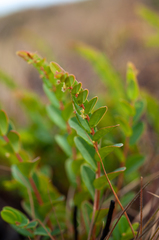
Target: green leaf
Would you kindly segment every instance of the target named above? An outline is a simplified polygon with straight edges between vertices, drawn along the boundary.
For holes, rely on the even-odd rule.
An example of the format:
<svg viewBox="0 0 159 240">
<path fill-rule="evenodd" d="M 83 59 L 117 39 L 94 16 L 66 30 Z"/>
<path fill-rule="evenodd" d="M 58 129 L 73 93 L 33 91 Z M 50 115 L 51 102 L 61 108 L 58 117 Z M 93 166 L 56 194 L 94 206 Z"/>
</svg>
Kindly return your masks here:
<svg viewBox="0 0 159 240">
<path fill-rule="evenodd" d="M 120 125 L 120 127 L 126 136 L 130 136 L 132 134 L 132 130 L 128 123 L 124 118 L 118 116 L 117 115 L 116 120 Z"/>
<path fill-rule="evenodd" d="M 115 128 L 119 126 L 119 124 L 113 126 L 109 126 L 104 128 L 99 129 L 93 136 L 93 141 L 98 141 L 108 133 Z"/>
<path fill-rule="evenodd" d="M 129 140 L 130 145 L 134 145 L 140 138 L 144 130 L 144 126 L 145 126 L 143 122 L 138 122 L 135 126 L 134 125 L 132 129 L 133 131 L 133 132 L 130 138 L 130 142 Z"/>
<path fill-rule="evenodd" d="M 119 144 L 109 145 L 111 146 L 106 146 L 102 148 L 99 149 L 99 153 L 101 157 L 102 160 L 110 153 L 116 149 L 117 148 L 119 148 L 123 146 L 123 144 L 121 143 L 117 143 Z M 100 159 L 97 153 L 95 155 L 95 159 L 98 161 L 100 161 Z"/>
<path fill-rule="evenodd" d="M 82 84 L 83 83 L 79 83 L 77 84 L 73 87 L 73 88 L 71 93 L 74 94 L 78 94 L 81 88 Z"/>
<path fill-rule="evenodd" d="M 81 176 L 84 183 L 92 198 L 92 200 L 94 200 L 95 190 L 94 185 L 93 187 L 93 183 L 95 179 L 96 175 L 94 171 L 88 166 L 87 165 L 83 165 L 82 167 L 81 165 Z"/>
<path fill-rule="evenodd" d="M 88 90 L 86 89 L 82 91 L 81 91 L 78 96 L 77 98 L 77 102 L 80 106 L 82 104 L 86 101 L 88 94 Z"/>
<path fill-rule="evenodd" d="M 144 100 L 140 100 L 136 102 L 135 103 L 135 107 L 136 113 L 133 119 L 133 122 L 137 122 L 139 120 L 143 113 L 145 109 L 145 106 L 146 104 Z"/>
<path fill-rule="evenodd" d="M 32 221 L 24 228 L 26 229 L 30 229 L 35 228 L 38 224 L 38 222 L 36 221 Z"/>
<path fill-rule="evenodd" d="M 120 102 L 120 106 L 118 106 L 122 109 L 120 111 L 124 112 L 129 116 L 134 116 L 135 112 L 135 110 L 133 106 L 127 101 L 125 99 L 121 99 Z"/>
<path fill-rule="evenodd" d="M 93 146 L 93 144 L 89 137 L 88 133 L 87 135 L 86 133 L 83 129 L 83 127 L 82 129 L 78 122 L 76 118 L 77 117 L 74 117 L 69 120 L 69 124 L 71 128 L 75 129 L 76 133 L 77 131 L 78 136 L 79 136 L 84 139 L 87 143 Z"/>
<path fill-rule="evenodd" d="M 84 113 L 87 114 L 89 114 L 93 109 L 97 102 L 98 98 L 99 97 L 95 97 L 93 98 L 89 101 L 87 102 Z"/>
<path fill-rule="evenodd" d="M 46 108 L 48 115 L 53 122 L 60 128 L 63 130 L 66 130 L 66 124 L 61 115 L 61 114 L 60 110 L 55 108 L 54 106 L 50 105 L 46 107 Z"/>
<path fill-rule="evenodd" d="M 34 236 L 35 235 L 28 230 L 23 228 L 21 228 L 15 225 L 11 224 L 11 226 L 15 231 L 24 236 L 33 238 Z"/>
<path fill-rule="evenodd" d="M 55 138 L 56 141 L 61 148 L 66 154 L 68 157 L 72 156 L 72 150 L 70 146 L 67 141 L 67 136 L 56 135 Z"/>
<path fill-rule="evenodd" d="M 6 114 L 3 110 L 0 110 L 0 134 L 2 135 L 6 135 L 6 134 L 8 130 L 8 118 Z"/>
<path fill-rule="evenodd" d="M 16 154 L 17 153 L 20 151 L 20 137 L 18 133 L 16 131 L 12 130 L 8 133 L 8 135 L 7 136 L 9 140 L 9 143 Z"/>
<path fill-rule="evenodd" d="M 77 113 L 76 112 L 76 117 L 79 123 L 84 130 L 86 130 L 86 132 L 91 133 L 91 129 L 89 125 L 87 120 L 82 118 L 82 116 Z"/>
<path fill-rule="evenodd" d="M 121 234 L 126 233 L 126 232 L 129 227 L 128 221 L 127 220 L 125 216 L 122 216 L 118 224 L 119 224 L 118 227 Z"/>
<path fill-rule="evenodd" d="M 29 223 L 29 219 L 21 212 L 20 211 L 15 209 L 11 207 L 4 207 L 1 212 L 1 216 L 3 220 L 10 224 L 12 224 L 16 225 L 20 227 L 24 227 L 25 226 Z"/>
<path fill-rule="evenodd" d="M 54 92 L 45 85 L 47 84 L 43 84 L 43 88 L 45 93 L 53 106 L 56 108 L 60 108 L 60 105 L 58 99 L 56 97 Z"/>
<path fill-rule="evenodd" d="M 145 21 L 154 27 L 157 27 L 155 28 L 159 29 L 159 17 L 157 12 L 151 10 L 147 7 L 143 5 L 139 5 L 137 9 L 137 11 L 138 15 L 142 17 Z"/>
<path fill-rule="evenodd" d="M 79 175 L 80 173 L 80 168 L 83 163 L 84 165 L 84 160 L 82 159 L 77 159 L 73 161 L 72 164 L 72 169 L 75 174 L 75 175 Z"/>
<path fill-rule="evenodd" d="M 21 184 L 27 188 L 32 189 L 29 181 L 27 177 L 22 174 L 18 168 L 18 166 L 16 165 L 12 165 L 11 168 L 12 174 L 14 178 L 15 179 Z"/>
<path fill-rule="evenodd" d="M 97 126 L 97 125 L 101 120 L 105 114 L 107 110 L 107 107 L 106 106 L 104 107 L 99 108 L 95 111 L 94 111 L 90 118 L 89 123 L 90 127 L 92 128 L 96 126 Z"/>
<path fill-rule="evenodd" d="M 102 176 L 96 179 L 95 180 L 93 184 L 95 188 L 100 190 L 104 188 L 108 183 L 106 177 L 104 176 L 106 175 Z M 108 173 L 108 176 L 110 181 L 117 177 L 119 174 L 126 170 L 126 168 L 124 167 L 120 168 L 117 169 L 113 172 Z"/>
<path fill-rule="evenodd" d="M 33 169 L 34 170 L 38 163 L 38 161 L 34 161 L 36 162 L 22 162 L 18 164 L 16 164 L 16 165 L 18 169 L 21 173 L 23 175 L 27 177 L 29 177 L 32 173 Z"/>
<path fill-rule="evenodd" d="M 76 137 L 74 138 L 75 144 L 81 154 L 85 160 L 93 169 L 94 170 L 98 169 L 97 168 L 97 165 L 94 159 L 95 151 L 94 147 L 89 145 L 87 142 L 80 137 Z"/>
<path fill-rule="evenodd" d="M 130 175 L 132 172 L 137 171 L 140 166 L 142 166 L 143 162 L 144 164 L 145 157 L 141 155 L 137 154 L 133 155 L 132 155 L 128 157 L 127 156 L 126 165 L 126 170 L 125 175 Z"/>
<path fill-rule="evenodd" d="M 75 187 L 76 189 L 77 184 L 76 180 L 76 176 L 72 168 L 72 166 L 73 160 L 71 159 L 67 159 L 67 161 L 65 163 L 65 167 L 68 178 L 73 187 Z"/>
<path fill-rule="evenodd" d="M 75 193 L 74 200 L 74 205 L 78 206 L 80 209 L 82 202 L 83 202 L 90 199 L 90 194 L 86 191 L 81 191 L 83 192 L 79 192 Z"/>
<path fill-rule="evenodd" d="M 132 63 L 128 63 L 127 74 L 127 92 L 129 99 L 133 101 L 137 99 L 139 94 L 138 82 L 137 81 L 136 74 L 137 76 L 137 71 Z"/>
<path fill-rule="evenodd" d="M 47 232 L 43 227 L 39 227 L 35 229 L 37 230 L 34 231 L 34 235 L 46 236 L 50 236 L 48 234 L 48 231 L 50 233 L 51 232 L 49 228 L 47 227 L 46 226 Z"/>
<path fill-rule="evenodd" d="M 75 80 L 75 76 L 73 75 L 69 75 L 65 80 L 66 87 L 72 87 L 72 85 L 73 85 Z"/>
<path fill-rule="evenodd" d="M 108 210 L 110 209 L 106 208 L 105 209 L 103 208 L 99 210 L 96 210 L 95 215 L 95 224 L 101 224 L 102 221 L 105 217 L 106 219 L 106 217 L 108 213 Z"/>
<path fill-rule="evenodd" d="M 85 58 L 92 64 L 93 68 L 98 74 L 100 78 L 109 89 L 109 91 L 113 97 L 116 99 L 118 99 L 124 96 L 125 96 L 125 92 L 122 79 L 121 78 L 117 72 L 115 71 L 106 55 L 96 50 L 85 44 L 78 43 L 75 45 L 75 49 Z"/>
<path fill-rule="evenodd" d="M 58 64 L 54 62 L 50 62 L 50 68 L 53 74 L 56 74 L 58 72 L 64 72 L 64 69 Z"/>
<path fill-rule="evenodd" d="M 91 217 L 90 217 L 92 213 L 93 209 L 92 210 L 92 206 L 89 202 L 85 201 L 87 202 L 83 202 L 81 208 L 84 221 L 86 229 L 87 234 L 89 233 L 90 229 Z"/>
<path fill-rule="evenodd" d="M 63 111 L 62 109 L 62 116 L 65 121 L 69 121 L 68 120 L 72 114 L 73 113 L 73 109 L 72 102 L 68 103 L 65 107 Z"/>
</svg>

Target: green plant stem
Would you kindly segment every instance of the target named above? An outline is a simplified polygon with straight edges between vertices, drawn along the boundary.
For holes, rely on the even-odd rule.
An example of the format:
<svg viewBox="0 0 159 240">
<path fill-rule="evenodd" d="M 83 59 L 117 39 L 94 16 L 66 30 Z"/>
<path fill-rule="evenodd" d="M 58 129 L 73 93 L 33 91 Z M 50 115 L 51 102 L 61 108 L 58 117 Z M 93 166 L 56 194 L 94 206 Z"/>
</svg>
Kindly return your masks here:
<svg viewBox="0 0 159 240">
<path fill-rule="evenodd" d="M 98 150 L 97 146 L 95 144 L 95 148 L 98 155 L 100 159 L 101 164 L 105 175 L 109 185 L 118 203 L 123 211 L 124 211 L 124 209 L 115 191 L 114 190 L 112 185 L 106 172 L 103 162 Z M 135 238 L 135 233 L 133 229 L 132 225 L 126 212 L 124 212 L 125 216 L 126 217 L 132 232 L 132 233 Z"/>
</svg>

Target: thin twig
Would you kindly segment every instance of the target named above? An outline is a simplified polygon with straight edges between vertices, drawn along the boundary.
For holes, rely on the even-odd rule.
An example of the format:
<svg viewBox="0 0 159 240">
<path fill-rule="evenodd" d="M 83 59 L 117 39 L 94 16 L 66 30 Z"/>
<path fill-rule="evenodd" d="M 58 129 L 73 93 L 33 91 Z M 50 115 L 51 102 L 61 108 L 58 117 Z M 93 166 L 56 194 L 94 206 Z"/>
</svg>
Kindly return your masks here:
<svg viewBox="0 0 159 240">
<path fill-rule="evenodd" d="M 140 233 L 142 236 L 142 230 L 143 216 L 142 212 L 143 210 L 143 193 L 142 189 L 143 183 L 143 177 L 141 177 L 141 185 L 140 198 Z M 139 239 L 142 240 L 142 237 Z"/>
<path fill-rule="evenodd" d="M 107 238 L 108 240 L 114 230 L 120 219 L 126 210 L 130 209 L 129 208 L 134 202 L 138 197 L 140 194 L 141 189 L 132 200 L 125 208 L 121 213 L 118 218 L 113 227 L 109 233 Z M 149 181 L 145 184 L 144 185 L 142 188 L 142 190 L 146 188 L 152 181 L 157 179 L 158 177 L 159 179 L 159 174 L 158 174 L 155 176 Z"/>
<path fill-rule="evenodd" d="M 114 190 L 112 185 L 106 172 L 102 159 L 100 155 L 97 147 L 95 145 L 96 151 L 100 159 L 101 164 L 105 175 L 109 185 L 117 201 L 121 208 L 124 212 L 125 216 L 126 217 L 130 227 L 133 235 L 135 239 L 135 233 L 134 231 L 131 223 L 126 212 L 125 212 L 123 207 L 115 191 Z"/>
</svg>

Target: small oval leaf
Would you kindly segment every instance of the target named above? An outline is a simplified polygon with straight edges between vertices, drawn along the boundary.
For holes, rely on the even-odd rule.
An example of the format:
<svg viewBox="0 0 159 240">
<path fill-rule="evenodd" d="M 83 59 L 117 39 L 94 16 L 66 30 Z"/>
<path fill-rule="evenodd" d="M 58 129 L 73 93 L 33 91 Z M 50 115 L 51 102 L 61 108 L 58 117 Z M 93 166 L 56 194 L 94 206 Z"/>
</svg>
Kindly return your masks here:
<svg viewBox="0 0 159 240">
<path fill-rule="evenodd" d="M 89 123 L 90 127 L 92 128 L 96 126 L 97 126 L 97 125 L 101 120 L 107 111 L 107 107 L 105 106 L 106 107 L 102 107 L 93 112 L 93 113 L 90 118 Z"/>
<path fill-rule="evenodd" d="M 93 169 L 94 170 L 98 169 L 97 168 L 97 165 L 94 159 L 95 151 L 94 147 L 89 145 L 87 142 L 80 137 L 76 137 L 74 138 L 75 144 L 81 154 L 85 160 Z"/>
<path fill-rule="evenodd" d="M 6 135 L 6 134 L 8 130 L 8 118 L 6 114 L 3 110 L 0 110 L 0 134 L 5 135 Z"/>
<path fill-rule="evenodd" d="M 104 128 L 99 129 L 94 135 L 93 138 L 94 141 L 98 141 L 108 133 L 115 128 L 119 126 L 119 124 L 113 126 L 109 126 Z"/>
<path fill-rule="evenodd" d="M 18 133 L 16 131 L 12 130 L 8 133 L 8 135 L 7 136 L 9 140 L 9 143 L 16 154 L 17 153 L 20 151 L 20 137 Z"/>
<path fill-rule="evenodd" d="M 93 98 L 89 101 L 87 103 L 85 109 L 85 114 L 89 114 L 93 109 L 97 102 L 98 98 L 99 97 L 95 97 Z"/>
<path fill-rule="evenodd" d="M 102 160 L 110 153 L 116 149 L 117 148 L 119 148 L 123 146 L 123 144 L 121 143 L 117 143 L 119 144 L 109 145 L 111 146 L 106 146 L 100 149 L 99 148 L 99 153 L 101 157 Z M 98 161 L 100 161 L 100 159 L 97 153 L 95 155 L 95 159 Z"/>
</svg>

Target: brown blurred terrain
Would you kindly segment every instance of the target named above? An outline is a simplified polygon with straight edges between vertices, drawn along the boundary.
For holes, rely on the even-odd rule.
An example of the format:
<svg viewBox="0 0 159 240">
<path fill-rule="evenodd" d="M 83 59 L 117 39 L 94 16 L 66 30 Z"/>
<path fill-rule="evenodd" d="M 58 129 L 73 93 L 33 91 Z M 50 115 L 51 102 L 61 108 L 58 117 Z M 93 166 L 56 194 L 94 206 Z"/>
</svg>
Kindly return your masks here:
<svg viewBox="0 0 159 240">
<path fill-rule="evenodd" d="M 18 83 L 26 88 L 30 88 L 42 94 L 41 85 L 38 75 L 34 69 L 15 55 L 16 51 L 21 50 L 36 51 L 49 61 L 56 61 L 68 71 L 75 74 L 78 80 L 82 82 L 84 87 L 88 87 L 91 91 L 96 92 L 101 90 L 102 85 L 98 80 L 97 75 L 93 72 L 92 67 L 73 50 L 72 43 L 78 41 L 83 42 L 94 47 L 107 55 L 115 69 L 125 78 L 126 67 L 127 61 L 132 61 L 136 66 L 139 71 L 139 83 L 148 88 L 157 96 L 159 92 L 159 86 L 158 82 L 159 74 L 159 49 L 149 48 L 145 47 L 145 37 L 154 32 L 154 29 L 137 16 L 136 11 L 138 4 L 146 4 L 152 8 L 155 6 L 155 10 L 157 10 L 157 5 L 153 4 L 156 1 L 120 0 L 92 0 L 84 2 L 50 7 L 45 9 L 29 10 L 17 13 L 4 17 L 0 18 L 0 69 L 11 75 Z M 11 97 L 4 86 L 0 86 L 0 98 L 7 102 L 11 100 Z"/>
</svg>

